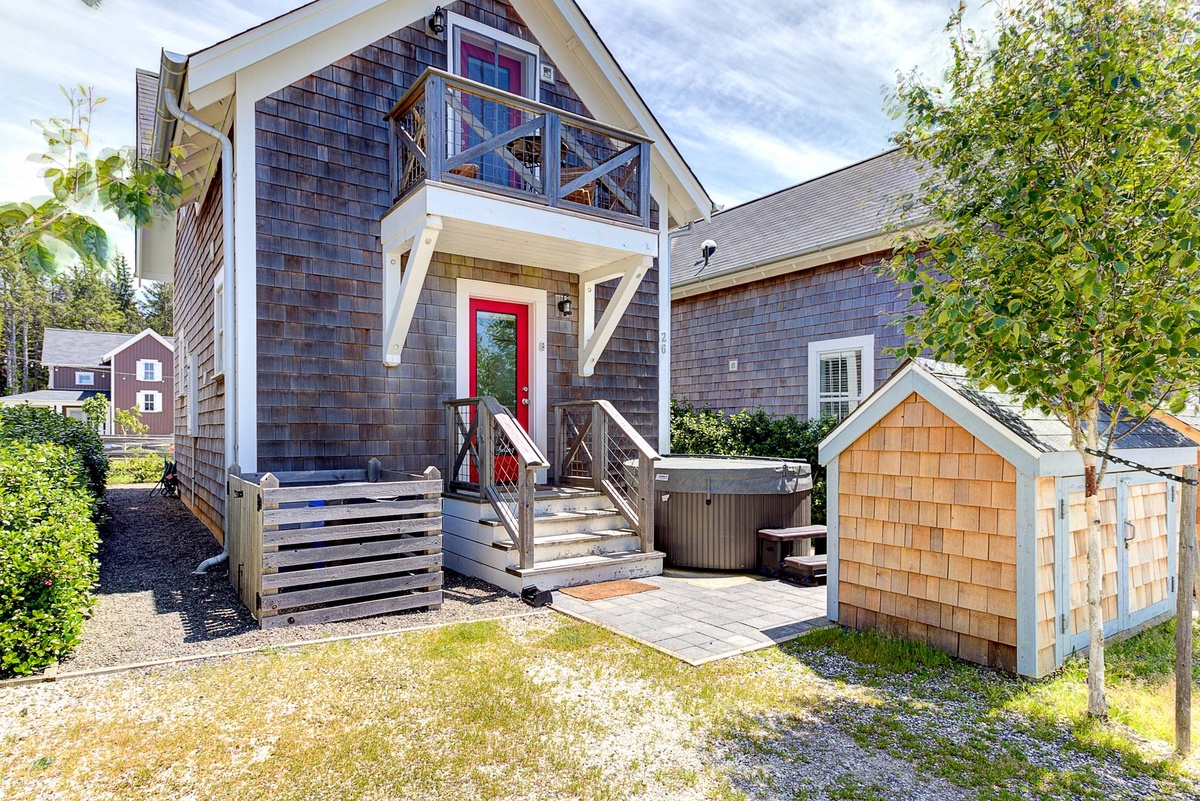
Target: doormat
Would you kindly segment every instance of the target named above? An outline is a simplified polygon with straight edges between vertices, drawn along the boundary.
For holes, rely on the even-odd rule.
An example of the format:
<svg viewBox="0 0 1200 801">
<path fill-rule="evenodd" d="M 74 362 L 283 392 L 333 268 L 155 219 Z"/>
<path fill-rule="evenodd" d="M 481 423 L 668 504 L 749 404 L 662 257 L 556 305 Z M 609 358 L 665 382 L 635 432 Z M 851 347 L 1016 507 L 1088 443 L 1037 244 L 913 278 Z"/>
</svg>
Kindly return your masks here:
<svg viewBox="0 0 1200 801">
<path fill-rule="evenodd" d="M 645 582 L 633 580 L 616 580 L 606 582 L 563 589 L 559 591 L 574 598 L 586 601 L 594 601 L 635 594 L 660 589 L 656 586 Z"/>
</svg>

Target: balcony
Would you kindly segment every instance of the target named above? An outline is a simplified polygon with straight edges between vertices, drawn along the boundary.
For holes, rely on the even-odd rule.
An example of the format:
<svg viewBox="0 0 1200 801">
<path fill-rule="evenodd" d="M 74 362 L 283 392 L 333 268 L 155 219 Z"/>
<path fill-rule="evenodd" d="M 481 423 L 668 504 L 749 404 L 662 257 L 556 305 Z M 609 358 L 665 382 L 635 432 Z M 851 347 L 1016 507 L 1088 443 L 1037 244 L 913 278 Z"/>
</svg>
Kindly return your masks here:
<svg viewBox="0 0 1200 801">
<path fill-rule="evenodd" d="M 430 68 L 387 115 L 393 131 L 393 196 L 398 203 L 428 182 L 452 184 L 649 229 L 649 162 L 651 142 L 643 137 Z"/>
</svg>

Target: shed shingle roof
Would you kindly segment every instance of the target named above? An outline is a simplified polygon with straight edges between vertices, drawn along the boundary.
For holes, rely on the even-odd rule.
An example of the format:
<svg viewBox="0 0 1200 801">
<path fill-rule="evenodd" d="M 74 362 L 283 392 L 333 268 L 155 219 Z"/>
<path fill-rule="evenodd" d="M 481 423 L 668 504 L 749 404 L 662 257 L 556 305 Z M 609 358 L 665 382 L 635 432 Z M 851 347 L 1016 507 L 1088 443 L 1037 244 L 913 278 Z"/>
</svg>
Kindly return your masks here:
<svg viewBox="0 0 1200 801">
<path fill-rule="evenodd" d="M 912 162 L 897 148 L 810 180 L 716 214 L 707 222 L 697 222 L 690 233 L 674 238 L 672 245 L 672 286 L 678 286 L 722 274 L 758 267 L 839 244 L 880 235 L 894 218 L 898 198 L 916 191 L 921 179 Z M 709 238 L 717 243 L 717 250 L 706 266 L 694 263 L 700 258 L 701 244 Z"/>
<path fill-rule="evenodd" d="M 967 377 L 965 369 L 957 365 L 919 357 L 916 362 L 924 371 L 951 389 L 1022 439 L 1043 453 L 1065 452 L 1074 451 L 1069 428 L 1057 419 L 1036 409 L 1026 409 L 1021 398 L 992 388 L 982 389 Z M 1195 447 L 1196 443 L 1158 419 L 1151 418 L 1135 428 L 1136 419 L 1118 421 L 1115 447 L 1120 450 Z M 1102 428 L 1108 425 L 1110 418 L 1106 410 L 1102 410 L 1100 422 Z"/>
</svg>

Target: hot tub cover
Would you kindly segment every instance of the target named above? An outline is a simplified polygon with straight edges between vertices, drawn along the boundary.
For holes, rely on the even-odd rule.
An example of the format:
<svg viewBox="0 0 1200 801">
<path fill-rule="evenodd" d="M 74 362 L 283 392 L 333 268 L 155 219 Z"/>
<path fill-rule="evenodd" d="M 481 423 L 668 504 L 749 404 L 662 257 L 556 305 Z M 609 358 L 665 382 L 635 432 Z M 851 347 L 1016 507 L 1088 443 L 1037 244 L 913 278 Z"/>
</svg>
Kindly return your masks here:
<svg viewBox="0 0 1200 801">
<path fill-rule="evenodd" d="M 774 459 L 752 457 L 700 456 L 681 455 L 664 457 L 655 462 L 655 489 L 662 491 L 723 495 L 732 494 L 788 494 L 810 490 L 812 486 L 810 465 L 798 460 Z"/>
</svg>

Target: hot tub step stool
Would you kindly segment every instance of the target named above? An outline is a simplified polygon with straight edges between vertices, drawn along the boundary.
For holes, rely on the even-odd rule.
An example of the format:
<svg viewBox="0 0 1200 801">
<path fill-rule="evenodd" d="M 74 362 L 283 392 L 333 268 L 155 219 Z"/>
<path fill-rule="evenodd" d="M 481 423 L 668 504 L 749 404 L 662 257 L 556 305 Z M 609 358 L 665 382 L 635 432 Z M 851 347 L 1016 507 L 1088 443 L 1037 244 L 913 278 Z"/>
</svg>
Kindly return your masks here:
<svg viewBox="0 0 1200 801">
<path fill-rule="evenodd" d="M 785 579 L 791 579 L 804 586 L 816 586 L 827 577 L 827 555 L 813 555 L 811 556 L 789 556 L 784 559 L 782 575 Z"/>
</svg>

